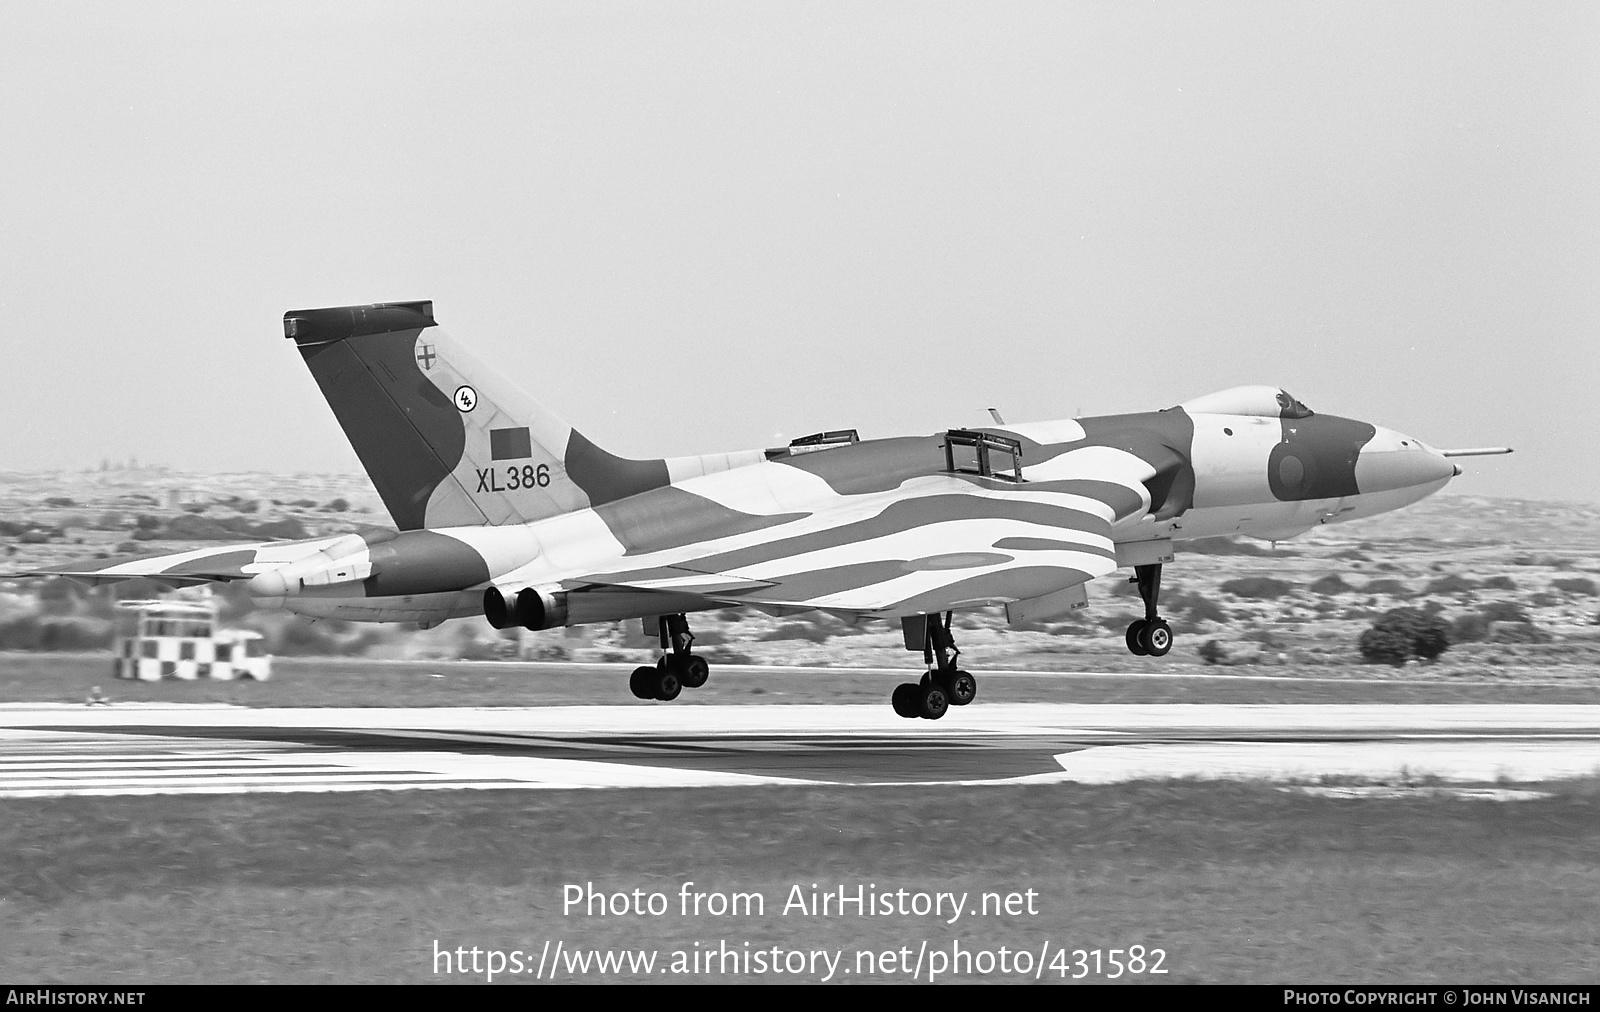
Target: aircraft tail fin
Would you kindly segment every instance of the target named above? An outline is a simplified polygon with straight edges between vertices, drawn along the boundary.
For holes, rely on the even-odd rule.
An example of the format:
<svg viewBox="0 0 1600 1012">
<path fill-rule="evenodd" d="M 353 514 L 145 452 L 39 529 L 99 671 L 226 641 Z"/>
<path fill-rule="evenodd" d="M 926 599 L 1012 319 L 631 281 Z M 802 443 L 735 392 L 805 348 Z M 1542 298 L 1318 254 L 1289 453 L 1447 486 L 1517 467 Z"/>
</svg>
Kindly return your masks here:
<svg viewBox="0 0 1600 1012">
<path fill-rule="evenodd" d="M 472 355 L 436 326 L 430 301 L 289 311 L 284 317 L 285 334 L 296 345 L 399 529 L 497 525 L 528 522 L 615 500 L 670 483 L 666 460 L 632 460 L 608 454 Z"/>
</svg>

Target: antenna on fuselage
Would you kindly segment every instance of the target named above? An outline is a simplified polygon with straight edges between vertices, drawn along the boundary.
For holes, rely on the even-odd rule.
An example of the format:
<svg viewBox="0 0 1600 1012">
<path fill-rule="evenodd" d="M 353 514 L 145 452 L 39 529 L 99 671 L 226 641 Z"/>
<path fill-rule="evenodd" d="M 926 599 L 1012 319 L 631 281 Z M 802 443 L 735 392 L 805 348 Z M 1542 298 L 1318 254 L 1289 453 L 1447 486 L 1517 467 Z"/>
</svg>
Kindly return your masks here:
<svg viewBox="0 0 1600 1012">
<path fill-rule="evenodd" d="M 996 424 L 1003 426 L 1006 424 L 998 411 L 996 407 L 988 407 L 987 410 Z"/>
</svg>

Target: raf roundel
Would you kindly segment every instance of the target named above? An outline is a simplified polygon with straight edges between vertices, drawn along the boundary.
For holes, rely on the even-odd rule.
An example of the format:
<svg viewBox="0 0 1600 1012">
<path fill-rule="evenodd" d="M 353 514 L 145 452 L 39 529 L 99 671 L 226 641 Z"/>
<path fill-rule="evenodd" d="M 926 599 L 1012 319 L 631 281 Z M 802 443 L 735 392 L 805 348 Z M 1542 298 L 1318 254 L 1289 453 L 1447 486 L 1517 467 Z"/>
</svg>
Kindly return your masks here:
<svg viewBox="0 0 1600 1012">
<path fill-rule="evenodd" d="M 464 385 L 457 388 L 454 395 L 454 403 L 462 413 L 469 413 L 475 408 L 478 401 L 478 396 L 474 388 L 469 385 Z"/>
</svg>

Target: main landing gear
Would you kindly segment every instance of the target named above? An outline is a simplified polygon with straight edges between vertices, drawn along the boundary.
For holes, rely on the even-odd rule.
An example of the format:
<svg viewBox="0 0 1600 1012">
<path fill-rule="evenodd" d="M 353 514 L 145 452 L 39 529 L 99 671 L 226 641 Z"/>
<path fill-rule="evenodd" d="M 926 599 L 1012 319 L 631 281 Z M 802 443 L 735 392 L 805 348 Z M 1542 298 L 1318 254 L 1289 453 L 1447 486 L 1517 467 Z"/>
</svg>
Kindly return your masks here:
<svg viewBox="0 0 1600 1012">
<path fill-rule="evenodd" d="M 950 706 L 964 706 L 975 698 L 977 687 L 975 677 L 955 665 L 960 652 L 955 646 L 950 631 L 951 612 L 902 619 L 907 648 L 914 650 L 920 628 L 921 647 L 928 670 L 919 683 L 903 683 L 895 688 L 891 698 L 893 709 L 899 716 L 910 718 L 940 719 Z"/>
<path fill-rule="evenodd" d="M 641 666 L 634 671 L 629 680 L 630 689 L 636 698 L 670 701 L 676 698 L 683 688 L 698 688 L 705 684 L 709 675 L 709 667 L 704 658 L 690 652 L 694 638 L 690 631 L 684 614 L 661 616 L 659 628 L 663 655 L 654 666 Z"/>
<path fill-rule="evenodd" d="M 1136 566 L 1134 579 L 1145 606 L 1145 617 L 1130 624 L 1126 634 L 1126 645 L 1134 655 L 1165 656 L 1171 649 L 1173 635 L 1170 625 L 1157 614 L 1162 565 L 1158 564 Z"/>
</svg>

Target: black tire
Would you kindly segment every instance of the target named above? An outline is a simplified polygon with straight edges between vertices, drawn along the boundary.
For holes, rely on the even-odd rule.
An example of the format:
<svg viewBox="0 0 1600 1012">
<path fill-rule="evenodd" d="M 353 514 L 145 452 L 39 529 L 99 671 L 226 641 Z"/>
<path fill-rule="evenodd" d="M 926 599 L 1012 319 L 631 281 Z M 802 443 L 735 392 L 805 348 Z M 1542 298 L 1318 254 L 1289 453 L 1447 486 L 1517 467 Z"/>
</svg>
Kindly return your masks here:
<svg viewBox="0 0 1600 1012">
<path fill-rule="evenodd" d="M 652 666 L 641 666 L 632 673 L 629 680 L 629 689 L 636 698 L 648 700 L 656 698 L 656 683 L 658 676 L 658 669 Z"/>
<path fill-rule="evenodd" d="M 655 690 L 655 698 L 662 701 L 670 701 L 678 697 L 682 690 L 683 683 L 678 673 L 672 665 L 653 671 Z"/>
<path fill-rule="evenodd" d="M 1140 656 L 1148 656 L 1148 650 L 1143 644 L 1143 634 L 1148 622 L 1142 618 L 1130 624 L 1126 633 L 1126 644 L 1129 651 L 1134 654 Z"/>
<path fill-rule="evenodd" d="M 918 698 L 922 690 L 916 683 L 902 683 L 896 687 L 891 696 L 891 704 L 896 714 L 904 718 L 915 718 L 921 716 L 921 710 Z"/>
<path fill-rule="evenodd" d="M 956 706 L 968 705 L 976 696 L 977 686 L 975 677 L 969 673 L 959 669 L 948 673 L 942 678 L 942 685 L 946 692 L 949 705 Z"/>
<path fill-rule="evenodd" d="M 1171 627 L 1165 620 L 1157 619 L 1146 624 L 1139 634 L 1139 640 L 1143 653 L 1156 657 L 1164 656 L 1171 650 L 1173 639 Z"/>
<path fill-rule="evenodd" d="M 682 659 L 677 666 L 679 676 L 685 688 L 696 689 L 704 685 L 709 678 L 709 666 L 707 661 L 698 655 L 691 654 Z"/>
<path fill-rule="evenodd" d="M 944 687 L 936 683 L 925 687 L 920 687 L 917 699 L 920 711 L 919 715 L 926 719 L 935 720 L 939 719 L 947 712 L 949 705 L 949 697 Z"/>
</svg>

